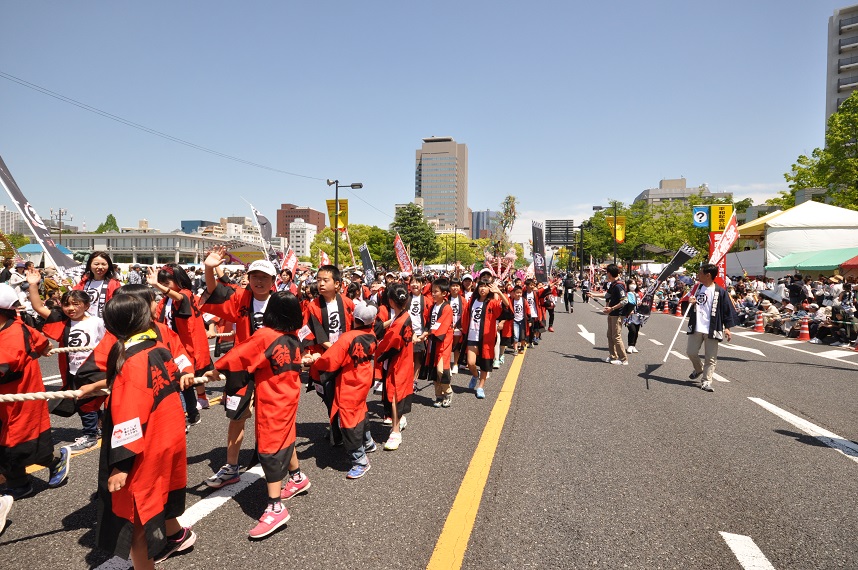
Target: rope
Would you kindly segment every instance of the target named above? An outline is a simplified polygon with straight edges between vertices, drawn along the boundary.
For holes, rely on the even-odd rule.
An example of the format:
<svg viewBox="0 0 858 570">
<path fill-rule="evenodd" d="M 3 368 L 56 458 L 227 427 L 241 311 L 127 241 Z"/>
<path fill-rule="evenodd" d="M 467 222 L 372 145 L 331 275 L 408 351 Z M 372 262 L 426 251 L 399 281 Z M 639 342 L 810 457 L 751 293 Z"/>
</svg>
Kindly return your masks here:
<svg viewBox="0 0 858 570">
<path fill-rule="evenodd" d="M 94 350 L 97 347 L 93 346 L 80 346 L 76 347 L 59 347 L 51 349 L 48 354 L 51 355 L 63 353 L 85 352 Z"/>
<path fill-rule="evenodd" d="M 82 390 L 66 390 L 65 391 L 39 392 L 0 395 L 0 403 L 23 402 L 27 401 L 69 399 L 76 399 L 84 397 Z M 192 385 L 199 385 L 215 381 L 225 380 L 225 376 L 220 375 L 214 378 L 204 377 L 195 377 Z M 85 396 L 86 398 L 97 397 L 109 395 L 110 391 L 106 389 L 95 391 Z"/>
<path fill-rule="evenodd" d="M 230 337 L 234 335 L 236 333 L 232 332 L 226 332 L 222 333 L 216 333 L 212 336 L 217 337 Z"/>
</svg>

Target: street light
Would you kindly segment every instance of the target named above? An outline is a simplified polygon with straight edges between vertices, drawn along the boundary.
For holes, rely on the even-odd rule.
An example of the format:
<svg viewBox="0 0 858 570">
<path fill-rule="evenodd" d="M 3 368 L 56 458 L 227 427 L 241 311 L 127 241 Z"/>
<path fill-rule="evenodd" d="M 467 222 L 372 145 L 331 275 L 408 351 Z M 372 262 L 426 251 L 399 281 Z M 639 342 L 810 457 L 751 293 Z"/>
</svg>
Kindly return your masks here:
<svg viewBox="0 0 858 570">
<path fill-rule="evenodd" d="M 338 192 L 339 188 L 361 189 L 364 185 L 361 183 L 353 183 L 344 185 L 340 185 L 338 180 L 327 179 L 326 182 L 328 186 L 335 186 L 335 226 L 338 226 L 333 228 L 334 232 L 334 266 L 338 268 L 338 255 L 339 215 L 340 211 L 339 207 Z"/>
<path fill-rule="evenodd" d="M 616 264 L 617 258 L 617 203 L 615 200 L 613 203 L 613 216 L 614 222 L 613 226 L 614 256 L 613 263 Z M 601 206 L 593 206 L 593 211 L 601 211 L 607 208 Z"/>
<path fill-rule="evenodd" d="M 62 236 L 62 220 L 65 215 L 67 220 L 73 220 L 73 216 L 69 216 L 67 209 L 60 208 L 55 211 L 54 209 L 50 209 L 50 217 L 54 220 L 58 220 L 58 230 L 59 228 L 57 244 L 61 246 Z"/>
</svg>

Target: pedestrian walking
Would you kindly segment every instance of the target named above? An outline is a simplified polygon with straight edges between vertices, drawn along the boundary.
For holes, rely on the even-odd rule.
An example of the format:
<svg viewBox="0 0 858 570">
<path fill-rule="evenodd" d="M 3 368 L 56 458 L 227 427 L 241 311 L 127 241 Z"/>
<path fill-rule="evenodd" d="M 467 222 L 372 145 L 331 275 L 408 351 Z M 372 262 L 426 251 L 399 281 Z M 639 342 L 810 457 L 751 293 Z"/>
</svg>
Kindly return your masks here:
<svg viewBox="0 0 858 570">
<path fill-rule="evenodd" d="M 614 365 L 628 365 L 628 361 L 622 338 L 622 316 L 621 311 L 628 301 L 624 284 L 619 278 L 620 272 L 619 267 L 615 264 L 609 264 L 606 269 L 607 275 L 607 281 L 606 304 L 602 311 L 608 316 L 607 337 L 608 341 L 609 355 L 604 361 Z"/>
</svg>

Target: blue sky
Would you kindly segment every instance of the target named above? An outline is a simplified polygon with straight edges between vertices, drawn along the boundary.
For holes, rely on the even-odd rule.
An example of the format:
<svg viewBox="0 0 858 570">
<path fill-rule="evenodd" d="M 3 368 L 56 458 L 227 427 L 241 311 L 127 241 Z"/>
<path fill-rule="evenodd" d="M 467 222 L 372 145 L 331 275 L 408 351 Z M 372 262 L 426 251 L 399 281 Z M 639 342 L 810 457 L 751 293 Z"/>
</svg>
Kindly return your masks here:
<svg viewBox="0 0 858 570">
<path fill-rule="evenodd" d="M 425 136 L 451 136 L 469 147 L 469 207 L 495 210 L 506 193 L 519 197 L 521 217 L 513 238 L 526 241 L 531 219 L 583 218 L 611 198 L 628 202 L 663 178 L 687 177 L 688 183 L 761 201 L 785 186 L 783 176 L 797 156 L 823 144 L 827 22 L 834 9 L 848 4 L 826 0 L 551 2 L 245 2 L 4 2 L 0 11 L 5 24 L 0 46 L 1 71 L 135 123 L 222 153 L 301 176 L 252 167 L 165 140 L 0 78 L 0 152 L 22 190 L 44 218 L 51 208 L 64 208 L 92 230 L 111 212 L 124 227 L 144 218 L 164 232 L 179 227 L 180 220 L 251 214 L 242 196 L 273 220 L 279 204 L 291 202 L 325 211 L 324 198 L 333 198 L 324 178 L 363 182 L 362 203 L 348 191 L 352 222 L 385 225 L 392 221 L 393 204 L 414 199 L 414 153 Z"/>
</svg>

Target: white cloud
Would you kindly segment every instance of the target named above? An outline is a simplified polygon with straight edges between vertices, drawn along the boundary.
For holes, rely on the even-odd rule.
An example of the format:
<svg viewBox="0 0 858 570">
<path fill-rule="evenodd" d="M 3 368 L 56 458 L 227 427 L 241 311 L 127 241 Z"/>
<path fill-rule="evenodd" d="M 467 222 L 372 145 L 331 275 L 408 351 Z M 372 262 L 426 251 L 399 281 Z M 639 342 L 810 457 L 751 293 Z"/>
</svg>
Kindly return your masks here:
<svg viewBox="0 0 858 570">
<path fill-rule="evenodd" d="M 729 184 L 722 187 L 717 191 L 733 193 L 734 201 L 739 201 L 750 197 L 755 205 L 761 205 L 768 199 L 777 197 L 779 191 L 785 191 L 789 189 L 785 182 L 779 182 L 777 183 L 760 183 L 738 184 Z"/>
</svg>

